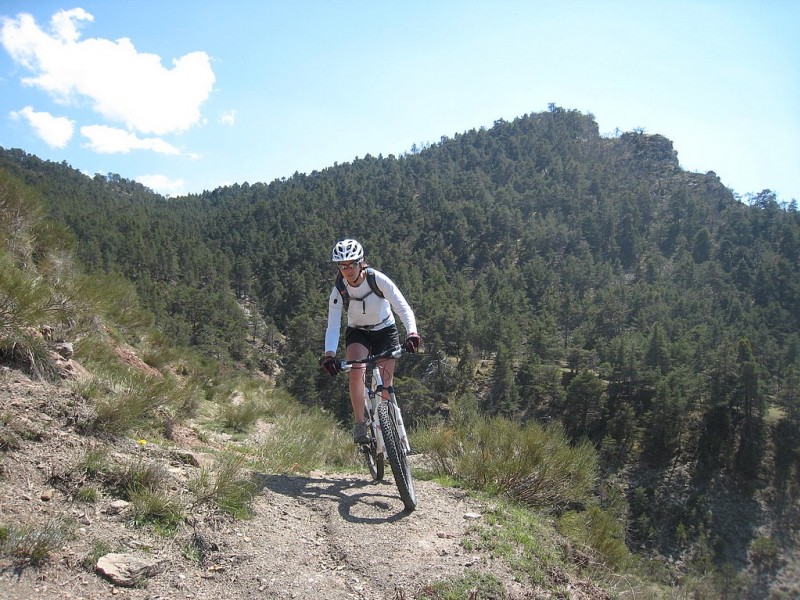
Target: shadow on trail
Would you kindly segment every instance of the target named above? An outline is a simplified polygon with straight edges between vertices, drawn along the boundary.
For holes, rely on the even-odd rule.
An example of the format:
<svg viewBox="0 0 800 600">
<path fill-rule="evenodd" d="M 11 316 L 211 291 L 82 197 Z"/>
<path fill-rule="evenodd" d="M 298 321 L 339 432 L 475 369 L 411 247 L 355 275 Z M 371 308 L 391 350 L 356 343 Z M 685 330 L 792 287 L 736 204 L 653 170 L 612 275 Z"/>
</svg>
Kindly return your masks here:
<svg viewBox="0 0 800 600">
<path fill-rule="evenodd" d="M 364 524 L 391 523 L 402 520 L 410 514 L 402 507 L 398 512 L 392 508 L 399 500 L 393 483 L 385 481 L 375 481 L 364 479 L 339 479 L 284 475 L 273 475 L 256 473 L 253 478 L 259 492 L 265 489 L 293 498 L 302 498 L 312 500 L 329 500 L 337 503 L 339 513 L 343 520 L 353 523 L 360 523 Z M 388 513 L 372 517 L 352 514 L 359 505 L 370 509 L 375 512 Z M 352 493 L 356 489 L 364 491 Z"/>
</svg>

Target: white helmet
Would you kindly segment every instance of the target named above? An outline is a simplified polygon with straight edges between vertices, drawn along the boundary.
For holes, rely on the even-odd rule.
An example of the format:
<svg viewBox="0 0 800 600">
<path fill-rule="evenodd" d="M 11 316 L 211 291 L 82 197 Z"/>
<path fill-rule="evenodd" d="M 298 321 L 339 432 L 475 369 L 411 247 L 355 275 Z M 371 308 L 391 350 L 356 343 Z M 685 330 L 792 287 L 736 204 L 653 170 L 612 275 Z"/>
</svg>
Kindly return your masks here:
<svg viewBox="0 0 800 600">
<path fill-rule="evenodd" d="M 332 261 L 336 262 L 359 261 L 363 259 L 364 255 L 364 251 L 361 245 L 356 240 L 350 239 L 346 239 L 336 243 L 332 251 Z"/>
</svg>

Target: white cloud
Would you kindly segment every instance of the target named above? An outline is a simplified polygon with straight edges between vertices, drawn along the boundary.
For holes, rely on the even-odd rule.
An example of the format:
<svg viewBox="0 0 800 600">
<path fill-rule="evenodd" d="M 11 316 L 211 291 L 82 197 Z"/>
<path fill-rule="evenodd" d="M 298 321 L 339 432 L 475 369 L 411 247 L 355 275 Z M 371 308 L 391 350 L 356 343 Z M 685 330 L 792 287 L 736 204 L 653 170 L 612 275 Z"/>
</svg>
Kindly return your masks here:
<svg viewBox="0 0 800 600">
<path fill-rule="evenodd" d="M 59 102 L 76 103 L 89 98 L 95 111 L 107 119 L 124 124 L 127 128 L 142 133 L 159 135 L 186 130 L 201 121 L 200 107 L 211 93 L 215 79 L 208 54 L 201 51 L 192 52 L 172 61 L 172 69 L 164 68 L 158 55 L 138 52 L 129 38 L 121 38 L 115 41 L 95 38 L 81 40 L 79 29 L 83 22 L 93 21 L 93 16 L 81 8 L 56 13 L 51 20 L 49 32 L 41 29 L 30 14 L 19 14 L 16 19 L 5 18 L 0 33 L 0 41 L 15 61 L 35 74 L 22 80 L 24 84 L 42 89 Z"/>
<path fill-rule="evenodd" d="M 25 119 L 34 130 L 37 136 L 53 148 L 62 148 L 66 147 L 74 132 L 74 122 L 65 117 L 58 117 L 46 112 L 37 112 L 31 106 L 27 106 L 19 111 L 14 111 L 10 113 L 11 117 L 15 119 Z"/>
<path fill-rule="evenodd" d="M 231 110 L 225 112 L 220 115 L 219 120 L 221 124 L 233 126 L 235 123 L 237 111 L 235 110 Z"/>
<path fill-rule="evenodd" d="M 80 127 L 80 133 L 89 140 L 89 147 L 96 152 L 105 154 L 116 153 L 127 153 L 133 150 L 150 150 L 162 154 L 179 155 L 180 151 L 172 145 L 160 138 L 140 138 L 134 133 L 104 125 L 93 125 Z"/>
<path fill-rule="evenodd" d="M 155 174 L 153 175 L 143 175 L 136 178 L 136 181 L 165 196 L 172 196 L 182 194 L 185 188 L 185 181 L 182 179 L 172 180 L 164 175 Z"/>
</svg>

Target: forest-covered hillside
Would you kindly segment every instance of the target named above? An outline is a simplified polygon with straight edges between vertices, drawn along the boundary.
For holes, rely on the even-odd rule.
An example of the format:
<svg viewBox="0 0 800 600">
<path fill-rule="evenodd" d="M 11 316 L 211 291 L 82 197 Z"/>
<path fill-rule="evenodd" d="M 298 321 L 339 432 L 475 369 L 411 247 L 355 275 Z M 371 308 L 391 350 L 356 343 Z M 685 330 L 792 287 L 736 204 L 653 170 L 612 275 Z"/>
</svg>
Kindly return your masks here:
<svg viewBox="0 0 800 600">
<path fill-rule="evenodd" d="M 18 150 L 0 150 L 0 167 L 39 191 L 52 219 L 66 226 L 76 238 L 77 254 L 87 269 L 118 272 L 130 279 L 166 334 L 175 340 L 255 370 L 280 365 L 279 382 L 307 404 L 320 405 L 347 420 L 343 383 L 322 377 L 315 361 L 321 352 L 327 297 L 334 277 L 329 250 L 337 239 L 354 236 L 365 245 L 368 261 L 397 281 L 416 311 L 426 351 L 405 363 L 399 375 L 411 420 L 446 417 L 449 401 L 472 398 L 486 413 L 562 424 L 571 439 L 589 438 L 598 451 L 607 476 L 627 482 L 629 545 L 664 549 L 705 540 L 718 557 L 735 551 L 726 523 L 708 512 L 708 496 L 720 489 L 746 495 L 767 487 L 784 523 L 794 528 L 800 479 L 800 384 L 800 216 L 796 202 L 781 205 L 769 190 L 745 199 L 735 197 L 715 175 L 684 172 L 670 140 L 638 131 L 602 138 L 592 116 L 551 106 L 551 110 L 461 134 L 399 157 L 367 156 L 317 172 L 269 182 L 243 183 L 192 196 L 166 199 L 116 174 L 87 177 L 65 164 L 46 162 Z"/>
</svg>

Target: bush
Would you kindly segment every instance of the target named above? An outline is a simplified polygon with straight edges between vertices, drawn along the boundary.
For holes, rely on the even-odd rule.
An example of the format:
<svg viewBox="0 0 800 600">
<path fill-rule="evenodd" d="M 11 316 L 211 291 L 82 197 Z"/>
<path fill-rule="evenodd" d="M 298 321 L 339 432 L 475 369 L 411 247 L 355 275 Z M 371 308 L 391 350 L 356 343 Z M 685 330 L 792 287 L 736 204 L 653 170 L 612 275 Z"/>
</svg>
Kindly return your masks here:
<svg viewBox="0 0 800 600">
<path fill-rule="evenodd" d="M 780 553 L 777 544 L 770 538 L 761 536 L 757 538 L 751 543 L 749 555 L 751 561 L 759 573 L 769 572 L 773 572 L 779 567 L 779 559 Z"/>
<path fill-rule="evenodd" d="M 94 503 L 98 500 L 99 492 L 97 488 L 93 486 L 81 486 L 77 491 L 75 495 L 75 500 L 79 502 L 90 503 Z"/>
<path fill-rule="evenodd" d="M 624 540 L 625 533 L 620 522 L 609 513 L 596 506 L 591 506 L 584 512 L 567 512 L 559 519 L 558 528 L 560 532 L 579 544 L 592 550 L 602 562 L 611 567 L 616 569 L 624 567 L 630 558 L 630 554 Z"/>
<path fill-rule="evenodd" d="M 50 253 L 61 255 L 68 244 L 65 228 L 42 221 L 39 200 L 31 190 L 4 171 L 0 171 L 0 361 L 19 367 L 36 379 L 53 379 L 57 376 L 55 366 L 38 331 L 45 325 L 59 325 L 68 322 L 67 307 L 55 264 L 61 260 L 51 260 Z"/>
<path fill-rule="evenodd" d="M 232 403 L 226 404 L 220 407 L 218 419 L 223 428 L 238 433 L 243 433 L 249 430 L 264 413 L 264 408 L 263 401 L 251 398 L 246 398 L 241 402 L 236 404 Z"/>
<path fill-rule="evenodd" d="M 337 426 L 331 418 L 318 411 L 303 411 L 298 405 L 294 412 L 287 412 L 276 419 L 275 428 L 260 449 L 260 457 L 264 469 L 273 472 L 306 472 L 324 466 L 338 467 L 347 466 L 355 466 L 355 454 L 351 438 Z"/>
<path fill-rule="evenodd" d="M 109 474 L 109 484 L 121 498 L 130 500 L 134 494 L 143 490 L 155 491 L 164 486 L 168 477 L 167 473 L 163 465 L 154 462 L 146 464 L 140 459 Z"/>
<path fill-rule="evenodd" d="M 242 455 L 234 454 L 228 454 L 219 459 L 213 470 L 202 469 L 196 478 L 189 482 L 189 488 L 196 495 L 198 504 L 208 503 L 214 505 L 224 512 L 238 518 L 245 518 L 252 515 L 252 501 L 255 494 L 256 487 L 253 481 L 242 476 L 245 465 L 245 459 Z"/>
<path fill-rule="evenodd" d="M 114 274 L 93 273 L 92 275 L 82 275 L 73 279 L 70 294 L 78 309 L 81 313 L 102 316 L 103 320 L 113 324 L 129 336 L 137 335 L 140 331 L 150 328 L 154 322 L 154 318 L 152 314 L 142 309 L 140 300 L 132 283 L 120 275 Z"/>
<path fill-rule="evenodd" d="M 63 307 L 44 280 L 35 272 L 23 271 L 14 264 L 10 257 L 0 251 L 0 362 L 8 363 L 21 368 L 34 378 L 43 379 L 54 379 L 57 371 L 43 339 L 38 333 L 42 326 L 51 322 L 64 320 L 65 316 Z"/>
<path fill-rule="evenodd" d="M 463 577 L 435 582 L 424 587 L 417 597 L 423 600 L 456 600 L 464 598 L 476 598 L 498 600 L 505 600 L 508 595 L 503 585 L 494 575 L 467 571 Z"/>
<path fill-rule="evenodd" d="M 130 489 L 129 497 L 133 510 L 134 525 L 140 526 L 148 524 L 154 526 L 157 531 L 165 535 L 173 534 L 183 519 L 183 507 L 179 500 L 167 492 L 159 489 L 152 489 L 142 486 L 137 486 Z"/>
<path fill-rule="evenodd" d="M 11 415 L 4 415 L 0 420 L 0 451 L 18 450 L 22 445 L 22 437 L 11 419 Z"/>
<path fill-rule="evenodd" d="M 90 478 L 95 478 L 107 473 L 110 468 L 111 462 L 107 448 L 103 446 L 97 446 L 85 450 L 81 458 L 76 465 L 74 470 L 85 475 Z"/>
<path fill-rule="evenodd" d="M 184 406 L 193 392 L 181 387 L 177 381 L 170 377 L 155 377 L 131 371 L 122 379 L 116 381 L 117 393 L 110 394 L 100 400 L 97 405 L 97 414 L 94 426 L 100 431 L 119 435 L 131 432 L 154 424 L 158 410 L 170 406 Z"/>
<path fill-rule="evenodd" d="M 526 581 L 538 586 L 547 581 L 547 572 L 550 566 L 560 566 L 563 559 L 560 540 L 554 534 L 549 518 L 511 500 L 496 499 L 483 513 L 484 523 L 477 522 L 472 528 L 471 535 L 477 538 L 477 547 L 495 557 L 499 557 L 510 567 L 519 581 Z"/>
<path fill-rule="evenodd" d="M 441 475 L 449 475 L 473 488 L 496 493 L 507 493 L 527 505 L 562 508 L 574 503 L 586 503 L 591 499 L 597 471 L 597 456 L 589 443 L 571 446 L 559 425 L 545 427 L 533 422 L 521 425 L 502 417 L 488 418 L 472 412 L 451 421 L 414 434 L 413 441 L 417 450 L 428 454 L 434 469 Z"/>
<path fill-rule="evenodd" d="M 29 566 L 38 566 L 44 563 L 54 551 L 62 547 L 69 534 L 69 528 L 62 521 L 52 521 L 40 526 L 32 525 L 25 525 L 21 527 L 8 527 L 4 529 L 4 533 L 0 536 L 0 551 L 14 560 L 18 567 Z"/>
</svg>

